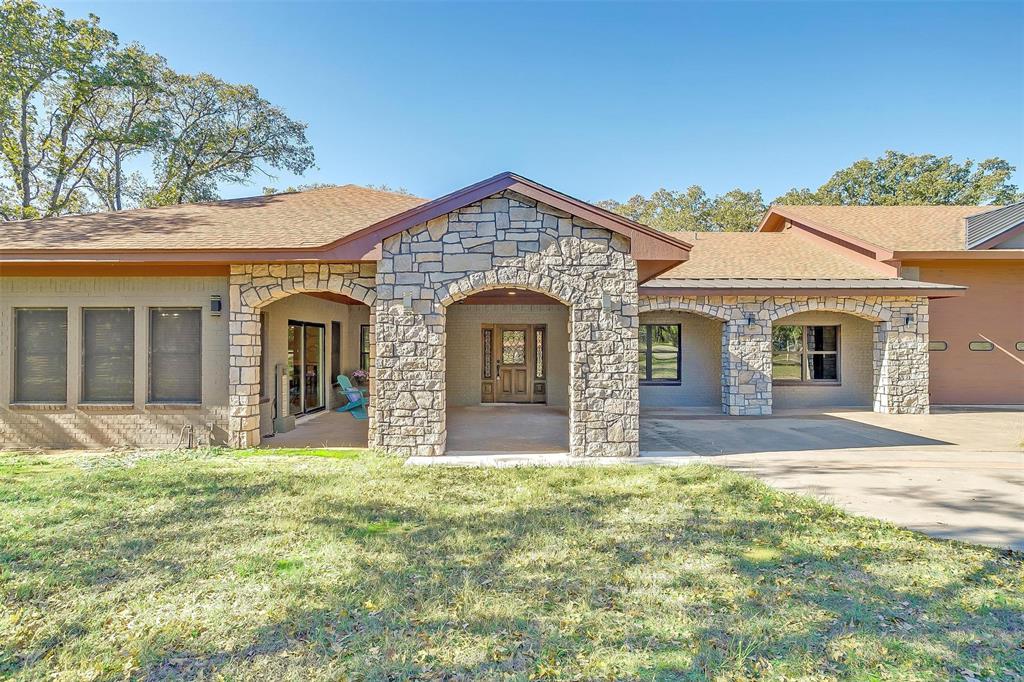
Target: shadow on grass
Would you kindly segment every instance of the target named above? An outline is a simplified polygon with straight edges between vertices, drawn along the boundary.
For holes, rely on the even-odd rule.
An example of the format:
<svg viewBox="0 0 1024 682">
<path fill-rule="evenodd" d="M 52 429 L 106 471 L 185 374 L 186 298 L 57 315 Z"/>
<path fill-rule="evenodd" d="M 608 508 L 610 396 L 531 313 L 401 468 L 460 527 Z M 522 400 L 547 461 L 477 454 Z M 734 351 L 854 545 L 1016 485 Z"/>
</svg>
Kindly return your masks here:
<svg viewBox="0 0 1024 682">
<path fill-rule="evenodd" d="M 271 617 L 247 621 L 241 645 L 222 648 L 187 634 L 145 638 L 138 676 L 148 679 L 238 677 L 258 668 L 270 674 L 304 670 L 322 677 L 353 675 L 367 679 L 467 679 L 500 677 L 700 679 L 722 673 L 755 677 L 858 676 L 886 671 L 906 677 L 951 676 L 961 670 L 1012 665 L 1024 626 L 1010 589 L 1021 573 L 1020 558 L 936 541 L 768 489 L 748 479 L 707 467 L 674 468 L 485 470 L 403 469 L 393 462 L 359 460 L 299 471 L 278 467 L 256 473 L 206 463 L 148 478 L 145 486 L 124 473 L 102 477 L 104 492 L 154 510 L 125 521 L 109 514 L 87 525 L 89 540 L 53 529 L 52 543 L 13 556 L 14 572 L 47 574 L 51 591 L 71 587 L 103 591 L 109 584 L 86 579 L 84 566 L 64 564 L 57 554 L 87 551 L 102 565 L 122 566 L 110 581 L 131 572 L 205 582 L 219 566 L 182 567 L 166 554 L 164 533 L 222 537 L 244 564 L 253 536 L 275 539 L 287 534 L 295 555 L 265 561 L 259 552 L 231 580 L 307 598 L 282 601 Z M 64 638 L 37 643 L 33 661 L 8 651 L 9 673 L 90 633 L 69 627 Z M 324 556 L 345 564 L 347 578 L 336 582 L 317 576 Z M 69 493 L 85 508 L 100 503 L 91 485 Z M 222 526 L 245 516 L 249 536 Z"/>
</svg>

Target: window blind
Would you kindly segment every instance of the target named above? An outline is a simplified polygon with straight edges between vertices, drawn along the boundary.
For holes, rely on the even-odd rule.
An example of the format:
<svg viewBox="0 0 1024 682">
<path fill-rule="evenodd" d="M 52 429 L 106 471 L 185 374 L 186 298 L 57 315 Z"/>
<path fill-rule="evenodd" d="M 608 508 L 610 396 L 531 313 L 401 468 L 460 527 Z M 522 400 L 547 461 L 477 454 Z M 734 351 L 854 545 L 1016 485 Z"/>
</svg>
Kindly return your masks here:
<svg viewBox="0 0 1024 682">
<path fill-rule="evenodd" d="M 151 308 L 150 313 L 149 402 L 201 403 L 201 309 L 185 308 Z"/>
<path fill-rule="evenodd" d="M 84 308 L 83 312 L 83 353 L 82 402 L 134 402 L 134 311 L 130 308 Z"/>
<path fill-rule="evenodd" d="M 15 339 L 16 353 L 14 402 L 63 403 L 67 401 L 67 309 L 15 309 Z"/>
</svg>

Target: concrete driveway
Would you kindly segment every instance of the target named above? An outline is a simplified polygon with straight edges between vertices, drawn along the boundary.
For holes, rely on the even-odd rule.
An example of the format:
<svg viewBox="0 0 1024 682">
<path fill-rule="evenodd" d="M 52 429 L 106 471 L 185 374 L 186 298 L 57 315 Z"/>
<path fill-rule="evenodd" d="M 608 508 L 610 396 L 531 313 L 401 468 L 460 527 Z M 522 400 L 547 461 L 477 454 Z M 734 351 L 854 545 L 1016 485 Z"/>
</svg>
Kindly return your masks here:
<svg viewBox="0 0 1024 682">
<path fill-rule="evenodd" d="M 854 512 L 883 519 L 935 536 L 1024 551 L 1024 411 L 959 411 L 937 409 L 929 416 L 884 415 L 860 411 L 819 414 L 785 414 L 767 418 L 729 418 L 665 410 L 649 410 L 641 416 L 641 448 L 645 456 L 664 461 L 678 458 L 711 462 L 750 474 L 777 488 L 814 495 Z"/>
</svg>

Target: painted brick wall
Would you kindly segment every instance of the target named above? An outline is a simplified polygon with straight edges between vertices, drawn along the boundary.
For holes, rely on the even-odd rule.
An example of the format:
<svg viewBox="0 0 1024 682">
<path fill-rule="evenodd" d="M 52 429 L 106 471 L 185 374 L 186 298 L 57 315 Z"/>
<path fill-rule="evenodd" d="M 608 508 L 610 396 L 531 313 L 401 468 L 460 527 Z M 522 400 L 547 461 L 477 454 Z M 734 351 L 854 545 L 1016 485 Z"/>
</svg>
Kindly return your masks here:
<svg viewBox="0 0 1024 682">
<path fill-rule="evenodd" d="M 641 407 L 710 407 L 719 408 L 721 404 L 721 362 L 722 322 L 692 314 L 662 311 L 644 313 L 640 315 L 640 324 L 660 323 L 681 325 L 682 379 L 680 386 L 663 386 L 641 385 L 640 390 Z"/>
<path fill-rule="evenodd" d="M 478 405 L 481 400 L 481 388 L 482 354 L 480 338 L 480 326 L 485 323 L 514 324 L 547 324 L 548 336 L 547 389 L 549 406 L 568 407 L 568 309 L 561 305 L 455 305 L 449 309 L 447 320 L 446 369 L 447 402 L 449 406 Z"/>
<path fill-rule="evenodd" d="M 837 313 L 819 312 L 807 312 L 775 320 L 774 325 L 840 325 L 840 367 L 841 385 L 783 385 L 773 384 L 773 408 L 778 409 L 817 407 L 857 406 L 870 408 L 872 403 L 873 323 L 865 319 Z"/>
<path fill-rule="evenodd" d="M 162 445 L 176 444 L 185 424 L 193 426 L 199 442 L 225 442 L 227 435 L 227 364 L 228 360 L 227 277 L 82 277 L 78 278 L 6 277 L 0 280 L 0 447 L 96 447 Z M 68 311 L 68 392 L 65 406 L 10 406 L 13 395 L 13 310 L 20 307 L 66 307 Z M 193 407 L 147 406 L 148 382 L 148 308 L 161 306 L 202 308 L 202 405 Z M 81 380 L 81 311 L 83 307 L 134 307 L 135 313 L 135 399 L 131 406 L 101 407 L 79 404 Z M 222 316 L 210 315 L 210 296 L 220 295 L 225 304 Z"/>
</svg>

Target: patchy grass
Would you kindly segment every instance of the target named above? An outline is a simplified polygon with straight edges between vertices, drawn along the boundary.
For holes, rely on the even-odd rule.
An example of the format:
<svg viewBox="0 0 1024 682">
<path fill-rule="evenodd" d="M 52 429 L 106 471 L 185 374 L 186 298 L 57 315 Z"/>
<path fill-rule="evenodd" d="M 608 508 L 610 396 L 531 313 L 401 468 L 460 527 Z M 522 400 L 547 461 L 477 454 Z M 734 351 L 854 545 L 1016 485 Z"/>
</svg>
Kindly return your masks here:
<svg viewBox="0 0 1024 682">
<path fill-rule="evenodd" d="M 365 454 L 366 449 L 334 449 L 312 448 L 253 448 L 249 449 L 231 451 L 232 455 L 243 457 L 319 457 L 335 459 L 354 459 Z"/>
<path fill-rule="evenodd" d="M 656 467 L 488 469 L 403 468 L 399 460 L 367 454 L 277 457 L 215 451 L 135 456 L 0 454 L 0 676 L 18 679 L 368 679 L 845 679 L 868 680 L 1023 679 L 1024 669 L 1024 569 L 1020 555 L 931 539 L 806 499 L 777 492 L 737 474 L 708 467 Z"/>
</svg>

